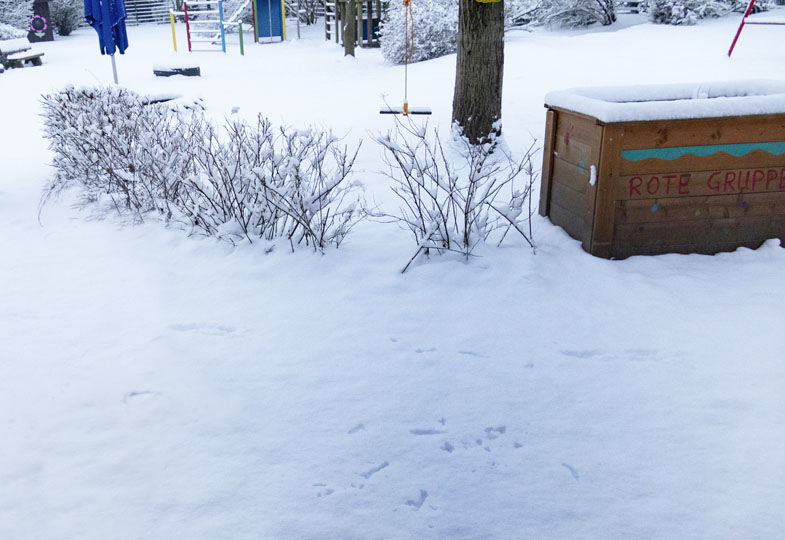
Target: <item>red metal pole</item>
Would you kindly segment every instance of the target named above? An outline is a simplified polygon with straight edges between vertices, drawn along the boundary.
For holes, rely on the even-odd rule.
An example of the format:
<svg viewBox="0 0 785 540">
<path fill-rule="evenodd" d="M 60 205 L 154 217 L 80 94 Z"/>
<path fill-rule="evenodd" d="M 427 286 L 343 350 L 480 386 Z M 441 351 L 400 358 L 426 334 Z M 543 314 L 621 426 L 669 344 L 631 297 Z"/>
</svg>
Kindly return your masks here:
<svg viewBox="0 0 785 540">
<path fill-rule="evenodd" d="M 187 35 L 188 47 L 189 52 L 191 52 L 191 40 L 189 24 L 188 7 L 187 2 L 183 2 Z"/>
<path fill-rule="evenodd" d="M 750 0 L 748 7 L 743 16 L 739 27 L 728 52 L 728 56 L 730 57 L 739 38 L 741 32 L 744 26 L 746 18 L 752 10 L 755 2 L 755 0 Z"/>
</svg>

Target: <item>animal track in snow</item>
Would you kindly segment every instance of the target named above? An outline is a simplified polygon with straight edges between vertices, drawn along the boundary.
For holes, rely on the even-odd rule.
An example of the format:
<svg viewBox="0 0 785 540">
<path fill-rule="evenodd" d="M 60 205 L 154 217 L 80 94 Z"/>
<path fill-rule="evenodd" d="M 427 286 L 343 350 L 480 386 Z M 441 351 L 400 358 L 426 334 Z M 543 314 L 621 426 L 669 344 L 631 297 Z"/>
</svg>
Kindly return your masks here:
<svg viewBox="0 0 785 540">
<path fill-rule="evenodd" d="M 354 434 L 360 431 L 365 430 L 365 428 L 364 424 L 358 424 L 352 428 L 346 433 L 350 434 Z"/>
<path fill-rule="evenodd" d="M 475 357 L 482 358 L 487 358 L 487 356 L 473 351 L 465 350 L 461 350 L 457 352 L 459 353 L 458 354 Z"/>
<path fill-rule="evenodd" d="M 156 397 L 161 395 L 161 393 L 156 391 L 143 390 L 141 391 L 133 391 L 126 393 L 123 399 L 123 402 L 127 402 L 132 399 L 143 396 L 154 396 Z"/>
<path fill-rule="evenodd" d="M 580 476 L 578 472 L 575 468 L 570 465 L 566 463 L 561 463 L 561 465 L 567 469 L 576 481 L 580 481 Z"/>
<path fill-rule="evenodd" d="M 420 498 L 416 501 L 411 499 L 407 500 L 405 504 L 412 507 L 418 511 L 422 506 L 428 496 L 428 491 L 420 489 Z"/>
<path fill-rule="evenodd" d="M 484 431 L 489 439 L 494 439 L 498 438 L 498 435 L 503 435 L 506 431 L 506 426 L 500 426 L 496 427 L 486 427 Z"/>
<path fill-rule="evenodd" d="M 421 354 L 425 352 L 435 352 L 437 349 L 434 347 L 430 347 L 432 348 L 426 349 L 419 348 L 415 349 L 415 351 L 416 353 Z"/>
<path fill-rule="evenodd" d="M 441 449 L 449 453 L 452 453 L 455 449 L 455 447 L 450 443 L 446 441 L 441 447 Z"/>
<path fill-rule="evenodd" d="M 585 359 L 593 358 L 602 354 L 602 350 L 598 350 L 561 350 L 560 353 L 565 356 L 578 358 Z"/>
<path fill-rule="evenodd" d="M 410 429 L 410 433 L 414 435 L 432 435 L 443 434 L 447 431 L 432 429 Z"/>
<path fill-rule="evenodd" d="M 236 333 L 236 328 L 230 326 L 201 323 L 177 323 L 169 326 L 169 329 L 180 332 L 188 332 L 206 335 L 219 336 L 227 336 Z"/>
<path fill-rule="evenodd" d="M 387 461 L 384 462 L 378 466 L 371 469 L 363 473 L 359 473 L 363 478 L 368 479 L 372 476 L 390 465 Z"/>
<path fill-rule="evenodd" d="M 327 485 L 323 483 L 315 483 L 314 482 L 313 487 L 322 487 L 327 489 L 321 490 L 319 490 L 316 495 L 318 497 L 328 496 L 335 492 L 334 491 L 334 490 L 326 487 L 328 486 Z"/>
</svg>

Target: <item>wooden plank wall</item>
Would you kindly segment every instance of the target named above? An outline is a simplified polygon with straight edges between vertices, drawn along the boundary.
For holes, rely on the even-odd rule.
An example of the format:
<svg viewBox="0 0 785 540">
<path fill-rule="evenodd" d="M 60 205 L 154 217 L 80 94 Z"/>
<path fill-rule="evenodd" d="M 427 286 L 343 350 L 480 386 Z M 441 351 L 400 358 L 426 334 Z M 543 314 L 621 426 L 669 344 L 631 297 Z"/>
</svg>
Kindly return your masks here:
<svg viewBox="0 0 785 540">
<path fill-rule="evenodd" d="M 560 226 L 572 237 L 581 241 L 585 249 L 590 250 L 596 187 L 590 184 L 592 167 L 599 166 L 599 157 L 603 128 L 592 119 L 559 111 L 550 110 L 546 127 L 546 147 L 544 151 L 543 172 L 543 179 L 540 207 L 540 213 L 549 216 L 553 224 Z"/>
<path fill-rule="evenodd" d="M 785 243 L 785 157 L 762 150 L 753 150 L 739 157 L 722 150 L 702 157 L 689 152 L 679 157 L 667 159 L 650 158 L 637 161 L 621 158 L 621 151 L 632 149 L 651 149 L 730 145 L 758 142 L 785 142 L 785 116 L 756 117 L 627 124 L 623 127 L 615 174 L 605 177 L 610 183 L 613 217 L 612 256 L 621 258 L 639 254 L 682 253 L 698 253 L 711 254 L 743 247 L 755 248 L 768 238 L 781 238 Z"/>
<path fill-rule="evenodd" d="M 562 110 L 548 110 L 547 118 L 540 211 L 574 238 L 581 240 L 586 251 L 601 257 L 625 258 L 632 255 L 671 253 L 715 253 L 743 247 L 755 248 L 768 238 L 780 238 L 785 245 L 785 115 L 609 124 L 604 125 L 592 118 Z M 597 183 L 590 184 L 592 164 L 597 168 Z"/>
</svg>

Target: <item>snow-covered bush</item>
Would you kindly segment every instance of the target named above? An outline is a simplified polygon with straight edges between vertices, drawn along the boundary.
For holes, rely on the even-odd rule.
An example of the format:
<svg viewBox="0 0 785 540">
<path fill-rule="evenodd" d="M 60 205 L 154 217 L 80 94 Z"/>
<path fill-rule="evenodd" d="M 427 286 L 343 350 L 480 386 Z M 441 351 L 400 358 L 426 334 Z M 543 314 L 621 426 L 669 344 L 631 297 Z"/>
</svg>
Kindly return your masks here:
<svg viewBox="0 0 785 540">
<path fill-rule="evenodd" d="M 615 0 L 546 0 L 530 1 L 518 0 L 508 9 L 507 19 L 514 24 L 544 25 L 571 28 L 582 27 L 597 23 L 604 25 L 609 25 L 616 21 Z"/>
<path fill-rule="evenodd" d="M 323 11 L 323 0 L 285 0 L 285 3 L 287 16 L 297 16 L 301 23 L 308 25 L 314 24 L 315 23 L 320 11 Z"/>
<path fill-rule="evenodd" d="M 247 0 L 224 0 L 223 6 L 225 21 L 235 20 L 235 22 L 240 21 L 249 26 L 253 24 L 253 11 L 251 3 Z M 236 26 L 233 25 L 226 27 L 226 30 L 232 32 L 236 30 Z"/>
<path fill-rule="evenodd" d="M 388 61 L 398 64 L 404 63 L 410 53 L 409 62 L 415 62 L 440 57 L 457 51 L 458 23 L 458 2 L 454 0 L 414 0 L 412 4 L 413 31 L 410 40 L 410 51 L 406 45 L 406 10 L 402 2 L 392 2 L 389 6 L 386 18 L 381 25 L 380 38 L 382 54 Z"/>
<path fill-rule="evenodd" d="M 539 5 L 539 0 L 507 0 L 504 2 L 505 12 L 505 27 L 520 26 L 528 25 L 534 23 L 534 19 Z"/>
<path fill-rule="evenodd" d="M 62 36 L 68 36 L 84 22 L 84 4 L 83 0 L 50 0 L 49 4 L 51 20 L 58 34 Z"/>
<path fill-rule="evenodd" d="M 715 18 L 723 16 L 735 10 L 745 11 L 749 2 L 742 4 L 737 0 L 649 0 L 647 6 L 650 20 L 655 23 L 678 25 L 692 25 L 705 18 Z M 762 3 L 757 12 L 768 8 Z"/>
<path fill-rule="evenodd" d="M 205 125 L 204 139 L 195 153 L 198 174 L 190 178 L 181 198 L 190 226 L 209 235 L 225 238 L 261 238 L 269 241 L 284 237 L 293 245 L 302 243 L 319 249 L 340 244 L 361 215 L 362 210 L 354 196 L 356 184 L 347 182 L 359 147 L 351 156 L 346 148 L 338 147 L 339 139 L 330 133 L 313 129 L 298 130 L 281 127 L 275 130 L 266 118 L 259 116 L 255 126 L 229 120 L 225 126 L 229 136 L 226 142 L 220 141 L 216 128 L 210 124 Z"/>
<path fill-rule="evenodd" d="M 255 126 L 228 119 L 222 129 L 209 122 L 198 109 L 184 110 L 163 103 L 152 104 L 133 92 L 118 87 L 81 89 L 70 87 L 44 97 L 45 133 L 55 154 L 54 164 L 56 172 L 42 199 L 42 204 L 68 187 L 78 186 L 83 201 L 102 212 L 111 210 L 140 222 L 151 215 L 195 233 L 217 237 L 230 242 L 285 239 L 293 246 L 301 243 L 320 250 L 330 245 L 338 246 L 363 213 L 356 194 L 357 185 L 348 181 L 357 151 L 352 154 L 331 133 L 312 129 L 274 128 L 260 115 Z"/>
<path fill-rule="evenodd" d="M 23 38 L 27 36 L 28 32 L 0 22 L 0 40 L 6 40 Z"/>
<path fill-rule="evenodd" d="M 504 151 L 495 138 L 483 145 L 471 144 L 467 138 L 456 133 L 453 143 L 445 148 L 436 130 L 430 133 L 427 125 L 419 126 L 396 118 L 396 129 L 375 138 L 382 145 L 389 170 L 386 174 L 394 181 L 393 190 L 402 203 L 398 214 L 376 213 L 376 218 L 397 223 L 410 232 L 417 246 L 415 253 L 403 269 L 403 273 L 418 256 L 449 251 L 459 253 L 468 258 L 479 244 L 488 240 L 496 233 L 500 245 L 510 230 L 516 231 L 533 248 L 531 229 L 531 191 L 535 176 L 531 159 L 534 147 L 529 148 L 519 161 Z M 525 179 L 520 189 L 516 189 L 515 180 L 522 175 Z"/>
<path fill-rule="evenodd" d="M 0 0 L 0 22 L 21 30 L 28 30 L 31 19 L 33 15 L 33 0 Z"/>
</svg>

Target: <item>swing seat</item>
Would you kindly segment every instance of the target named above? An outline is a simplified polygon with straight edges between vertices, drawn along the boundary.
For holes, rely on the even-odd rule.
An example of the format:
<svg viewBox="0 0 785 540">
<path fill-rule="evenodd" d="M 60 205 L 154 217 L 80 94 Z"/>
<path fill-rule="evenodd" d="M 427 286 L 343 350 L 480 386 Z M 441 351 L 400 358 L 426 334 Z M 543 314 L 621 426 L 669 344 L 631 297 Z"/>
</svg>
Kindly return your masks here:
<svg viewBox="0 0 785 540">
<path fill-rule="evenodd" d="M 394 109 L 390 108 L 386 109 L 381 109 L 379 114 L 394 114 L 407 115 L 432 115 L 432 110 L 428 108 L 418 108 L 412 107 L 408 109 L 408 113 L 403 109 Z"/>
</svg>

